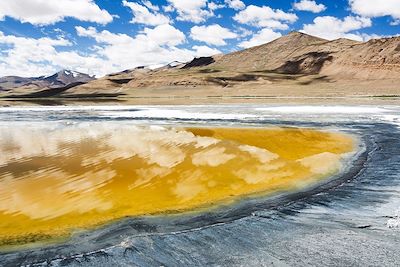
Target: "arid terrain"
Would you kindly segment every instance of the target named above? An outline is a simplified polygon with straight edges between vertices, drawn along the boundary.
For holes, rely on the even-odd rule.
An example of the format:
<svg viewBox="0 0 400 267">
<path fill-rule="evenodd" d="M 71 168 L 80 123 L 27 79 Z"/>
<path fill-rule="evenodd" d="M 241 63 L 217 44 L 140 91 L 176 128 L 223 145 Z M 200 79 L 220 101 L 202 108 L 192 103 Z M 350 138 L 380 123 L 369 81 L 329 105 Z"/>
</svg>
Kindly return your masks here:
<svg viewBox="0 0 400 267">
<path fill-rule="evenodd" d="M 342 38 L 330 41 L 297 32 L 293 32 L 269 43 L 229 54 L 199 58 L 187 63 L 174 62 L 158 69 L 152 69 L 141 67 L 112 74 L 97 79 L 77 80 L 72 79 L 64 83 L 42 84 L 34 87 L 31 83 L 20 86 L 3 84 L 0 92 L 0 96 L 6 99 L 85 99 L 143 99 L 143 104 L 149 99 L 186 99 L 189 104 L 191 99 L 238 98 L 256 99 L 261 98 L 364 98 L 396 98 L 400 96 L 400 37 L 374 39 L 367 42 L 358 42 Z"/>
</svg>

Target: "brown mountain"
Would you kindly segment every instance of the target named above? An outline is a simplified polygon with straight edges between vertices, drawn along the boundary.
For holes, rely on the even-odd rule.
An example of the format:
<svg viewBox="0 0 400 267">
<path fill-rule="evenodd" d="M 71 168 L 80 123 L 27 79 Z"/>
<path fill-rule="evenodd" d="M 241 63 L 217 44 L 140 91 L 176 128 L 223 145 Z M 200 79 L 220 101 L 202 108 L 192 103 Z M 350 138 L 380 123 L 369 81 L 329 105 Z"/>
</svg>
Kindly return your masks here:
<svg viewBox="0 0 400 267">
<path fill-rule="evenodd" d="M 232 53 L 225 55 L 219 59 L 215 65 L 219 67 L 244 71 L 274 70 L 283 66 L 288 59 L 292 59 L 311 53 L 321 51 L 321 46 L 328 41 L 326 40 L 297 32 L 293 32 L 285 36 L 277 39 L 269 43 Z"/>
<path fill-rule="evenodd" d="M 199 58 L 185 64 L 171 64 L 161 68 L 153 70 L 142 67 L 108 75 L 102 78 L 81 85 L 75 86 L 56 94 L 58 97 L 107 96 L 136 97 L 140 98 L 153 97 L 167 98 L 174 97 L 205 97 L 236 96 L 263 97 L 297 96 L 301 97 L 354 96 L 379 96 L 400 95 L 400 89 L 398 85 L 400 81 L 400 37 L 379 39 L 366 42 L 358 42 L 342 38 L 330 41 L 298 32 L 293 32 L 269 43 L 224 55 Z"/>
<path fill-rule="evenodd" d="M 284 74 L 315 74 L 328 75 L 334 78 L 347 78 L 354 79 L 358 78 L 367 79 L 379 79 L 384 77 L 391 78 L 394 73 L 400 74 L 400 37 L 371 40 L 367 42 L 358 42 L 346 39 L 340 39 L 329 41 L 298 32 L 293 32 L 288 35 L 266 44 L 241 51 L 225 55 L 216 64 L 216 66 L 244 71 L 256 71 L 263 70 L 274 71 Z"/>
</svg>

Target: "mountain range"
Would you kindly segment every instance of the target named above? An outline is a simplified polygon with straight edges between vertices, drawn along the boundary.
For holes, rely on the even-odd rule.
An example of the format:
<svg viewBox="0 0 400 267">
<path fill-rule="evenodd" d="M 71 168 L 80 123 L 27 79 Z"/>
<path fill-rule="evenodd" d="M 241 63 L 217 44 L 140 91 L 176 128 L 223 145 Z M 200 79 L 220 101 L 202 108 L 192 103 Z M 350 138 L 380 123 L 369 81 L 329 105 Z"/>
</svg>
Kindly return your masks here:
<svg viewBox="0 0 400 267">
<path fill-rule="evenodd" d="M 86 83 L 95 79 L 94 77 L 86 74 L 74 71 L 68 70 L 62 70 L 50 76 L 33 77 L 29 77 L 7 76 L 0 78 L 0 90 L 5 91 L 10 91 L 12 92 L 18 89 L 21 90 L 38 90 L 63 87 L 75 83 Z"/>
<path fill-rule="evenodd" d="M 286 96 L 311 96 L 315 97 L 334 96 L 387 96 L 400 95 L 400 37 L 376 39 L 365 42 L 359 42 L 342 38 L 331 41 L 297 32 L 293 32 L 269 43 L 224 55 L 198 58 L 186 63 L 173 62 L 161 68 L 155 69 L 141 67 L 107 75 L 99 79 L 80 73 L 64 70 L 52 76 L 35 78 L 5 77 L 0 79 L 1 95 L 8 97 L 117 97 L 190 97 L 255 96 L 275 97 Z"/>
</svg>

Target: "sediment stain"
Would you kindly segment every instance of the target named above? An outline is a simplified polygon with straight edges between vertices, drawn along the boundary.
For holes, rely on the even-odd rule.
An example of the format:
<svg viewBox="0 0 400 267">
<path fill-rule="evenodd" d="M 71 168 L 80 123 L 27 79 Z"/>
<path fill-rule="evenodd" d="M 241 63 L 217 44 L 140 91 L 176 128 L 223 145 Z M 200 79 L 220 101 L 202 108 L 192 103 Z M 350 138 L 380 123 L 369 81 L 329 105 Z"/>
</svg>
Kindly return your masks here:
<svg viewBox="0 0 400 267">
<path fill-rule="evenodd" d="M 257 194 L 272 194 L 284 191 L 299 190 L 318 182 L 340 170 L 345 155 L 355 149 L 354 138 L 345 134 L 307 129 L 291 128 L 173 128 L 169 127 L 109 125 L 92 123 L 72 125 L 61 127 L 48 127 L 0 128 L 0 137 L 0 246 L 21 245 L 37 241 L 49 240 L 67 236 L 77 230 L 89 228 L 128 216 L 182 212 L 232 202 L 243 196 Z"/>
</svg>

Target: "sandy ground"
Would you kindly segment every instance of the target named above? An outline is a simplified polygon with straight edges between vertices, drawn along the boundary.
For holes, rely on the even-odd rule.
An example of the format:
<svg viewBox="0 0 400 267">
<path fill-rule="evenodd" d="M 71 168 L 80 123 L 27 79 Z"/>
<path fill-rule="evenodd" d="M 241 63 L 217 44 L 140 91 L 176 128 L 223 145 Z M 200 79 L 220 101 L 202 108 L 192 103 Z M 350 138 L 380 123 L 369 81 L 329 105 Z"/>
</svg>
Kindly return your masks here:
<svg viewBox="0 0 400 267">
<path fill-rule="evenodd" d="M 255 104 L 278 105 L 400 105 L 400 97 L 393 96 L 391 97 L 264 97 L 260 96 L 244 97 L 230 97 L 226 96 L 214 97 L 181 97 L 177 96 L 171 97 L 158 97 L 144 96 L 142 97 L 129 98 L 125 97 L 110 99 L 62 99 L 58 98 L 38 99 L 18 99 L 0 100 L 0 106 L 4 107 L 11 106 L 36 106 L 75 105 L 86 105 L 90 106 L 95 105 L 182 105 L 227 104 Z"/>
<path fill-rule="evenodd" d="M 350 98 L 359 97 L 381 97 L 400 96 L 400 87 L 398 82 L 394 80 L 374 81 L 362 81 L 356 82 L 352 81 L 330 82 L 313 82 L 309 79 L 302 81 L 288 81 L 277 83 L 267 83 L 266 81 L 242 83 L 227 87 L 215 86 L 181 87 L 163 87 L 131 89 L 126 89 L 125 93 L 127 97 L 195 97 L 199 98 L 212 97 L 260 97 L 283 98 L 329 98 L 346 97 Z M 302 82 L 307 83 L 302 86 Z"/>
<path fill-rule="evenodd" d="M 0 106 L 15 105 L 94 105 L 98 104 L 105 105 L 125 104 L 132 105 L 176 105 L 213 104 L 295 104 L 300 105 L 307 104 L 352 104 L 356 105 L 395 104 L 400 104 L 400 84 L 395 80 L 380 80 L 353 81 L 349 80 L 335 81 L 324 80 L 319 76 L 314 76 L 291 81 L 287 80 L 270 83 L 265 80 L 241 83 L 235 83 L 225 87 L 212 85 L 186 86 L 169 86 L 137 88 L 124 88 L 119 97 L 95 97 L 96 94 L 110 92 L 106 87 L 96 87 L 85 90 L 72 91 L 64 97 L 19 99 L 15 100 L 0 98 Z M 93 95 L 82 96 L 82 92 Z"/>
</svg>

